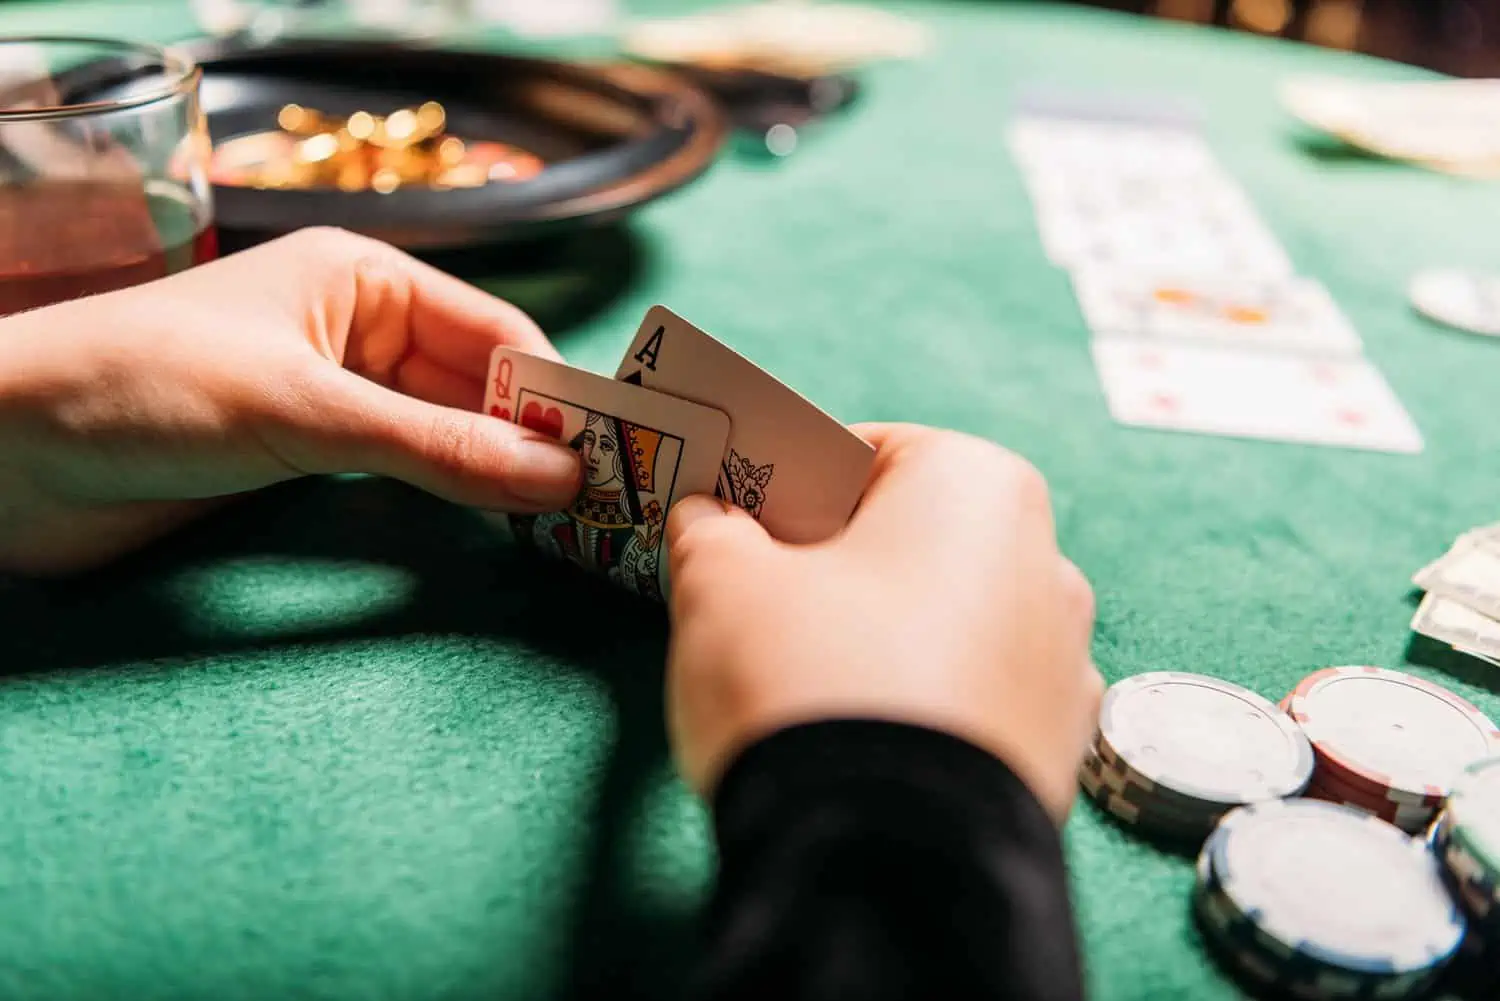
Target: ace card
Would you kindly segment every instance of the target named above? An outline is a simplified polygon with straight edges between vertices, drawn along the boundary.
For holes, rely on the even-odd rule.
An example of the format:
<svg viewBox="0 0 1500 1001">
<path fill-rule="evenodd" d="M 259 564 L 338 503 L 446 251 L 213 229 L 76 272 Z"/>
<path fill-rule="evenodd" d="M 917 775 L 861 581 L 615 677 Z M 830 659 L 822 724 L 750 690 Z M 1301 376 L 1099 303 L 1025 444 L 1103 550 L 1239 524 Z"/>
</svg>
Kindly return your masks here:
<svg viewBox="0 0 1500 1001">
<path fill-rule="evenodd" d="M 1112 416 L 1123 425 L 1404 453 L 1419 453 L 1423 446 L 1421 435 L 1382 375 L 1364 359 L 1321 359 L 1200 344 L 1169 344 L 1133 338 L 1095 338 L 1092 351 Z"/>
<path fill-rule="evenodd" d="M 873 465 L 875 449 L 822 410 L 739 354 L 659 304 L 649 310 L 623 358 L 615 378 L 718 409 L 730 416 L 730 438 L 717 473 L 716 494 L 755 516 L 775 538 L 792 543 L 820 542 L 844 528 L 864 490 Z"/>
<path fill-rule="evenodd" d="M 688 495 L 713 492 L 730 430 L 729 418 L 718 410 L 634 386 L 502 346 L 492 353 L 483 412 L 561 441 L 579 453 L 583 467 L 583 486 L 571 506 L 564 511 L 535 515 L 507 514 L 498 518 L 516 539 L 590 570 L 635 593 L 662 601 L 666 592 L 667 563 L 663 538 L 666 516 L 674 502 Z"/>
</svg>

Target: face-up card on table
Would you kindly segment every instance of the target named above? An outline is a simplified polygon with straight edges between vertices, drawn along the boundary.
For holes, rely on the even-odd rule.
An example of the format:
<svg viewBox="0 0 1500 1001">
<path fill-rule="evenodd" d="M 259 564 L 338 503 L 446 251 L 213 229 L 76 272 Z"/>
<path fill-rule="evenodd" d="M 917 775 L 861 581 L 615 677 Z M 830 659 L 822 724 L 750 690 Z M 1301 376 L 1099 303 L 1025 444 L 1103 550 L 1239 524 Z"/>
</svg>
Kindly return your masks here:
<svg viewBox="0 0 1500 1001">
<path fill-rule="evenodd" d="M 1112 417 L 1126 425 L 1211 434 L 1405 453 L 1421 452 L 1423 444 L 1419 431 L 1379 372 L 1364 359 L 1320 359 L 1270 352 L 1197 344 L 1166 344 L 1142 339 L 1096 338 L 1091 346 Z"/>
<path fill-rule="evenodd" d="M 717 476 L 717 495 L 754 515 L 775 538 L 795 544 L 822 541 L 844 528 L 865 488 L 875 459 L 872 447 L 799 394 L 711 336 L 664 307 L 655 305 L 647 314 L 623 358 L 615 378 L 720 409 L 731 417 L 730 439 Z"/>
<path fill-rule="evenodd" d="M 667 562 L 663 538 L 666 515 L 677 499 L 714 490 L 730 429 L 730 419 L 720 411 L 501 346 L 492 353 L 483 411 L 562 441 L 580 453 L 584 469 L 582 489 L 568 510 L 540 515 L 506 515 L 499 519 L 517 539 L 603 575 L 632 592 L 659 599 L 667 592 Z"/>
<path fill-rule="evenodd" d="M 1087 324 L 1096 335 L 1175 339 L 1297 351 L 1310 354 L 1353 356 L 1360 354 L 1362 341 L 1321 283 L 1306 278 L 1268 279 L 1155 276 L 1133 270 L 1093 267 L 1075 270 L 1071 279 Z"/>
</svg>

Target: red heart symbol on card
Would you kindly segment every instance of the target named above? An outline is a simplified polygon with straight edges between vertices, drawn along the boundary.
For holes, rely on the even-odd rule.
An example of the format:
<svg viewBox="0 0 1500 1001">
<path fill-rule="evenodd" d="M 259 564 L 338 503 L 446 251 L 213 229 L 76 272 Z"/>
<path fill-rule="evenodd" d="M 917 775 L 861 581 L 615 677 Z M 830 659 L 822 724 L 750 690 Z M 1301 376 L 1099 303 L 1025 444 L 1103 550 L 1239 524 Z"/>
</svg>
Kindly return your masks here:
<svg viewBox="0 0 1500 1001">
<path fill-rule="evenodd" d="M 1179 409 L 1180 402 L 1175 396 L 1164 393 L 1157 393 L 1150 398 L 1149 404 L 1152 409 L 1166 413 L 1173 413 Z"/>
<path fill-rule="evenodd" d="M 535 402 L 530 402 L 522 409 L 519 423 L 526 428 L 555 439 L 561 439 L 563 430 L 563 415 L 557 407 L 545 407 Z"/>
<path fill-rule="evenodd" d="M 511 418 L 511 413 L 509 409 L 496 405 L 492 405 L 489 411 L 489 415 L 509 422 Z"/>
</svg>

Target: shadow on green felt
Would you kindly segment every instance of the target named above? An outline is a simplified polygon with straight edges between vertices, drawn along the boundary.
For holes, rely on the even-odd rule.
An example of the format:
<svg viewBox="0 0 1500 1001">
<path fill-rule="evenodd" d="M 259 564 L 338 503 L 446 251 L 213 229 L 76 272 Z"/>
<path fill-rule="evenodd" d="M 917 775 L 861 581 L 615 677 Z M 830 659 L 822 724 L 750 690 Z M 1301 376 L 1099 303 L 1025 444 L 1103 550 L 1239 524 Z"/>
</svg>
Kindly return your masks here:
<svg viewBox="0 0 1500 1001">
<path fill-rule="evenodd" d="M 598 677 L 606 687 L 616 710 L 616 739 L 588 827 L 592 839 L 568 931 L 567 982 L 554 985 L 553 994 L 577 998 L 664 995 L 681 979 L 692 916 L 645 904 L 631 886 L 630 835 L 638 826 L 647 794 L 668 770 L 662 691 L 667 625 L 663 610 L 574 569 L 507 544 L 475 515 L 394 482 L 354 478 L 298 481 L 243 500 L 100 573 L 65 582 L 0 581 L 0 633 L 9 639 L 0 669 L 0 688 L 9 676 L 109 668 L 122 663 L 188 658 L 415 634 L 499 636 Z M 287 564 L 375 564 L 400 568 L 414 583 L 402 602 L 354 622 L 323 625 L 301 621 L 270 636 L 203 633 L 171 582 L 193 573 L 210 580 L 215 570 L 246 558 Z"/>
<path fill-rule="evenodd" d="M 1388 158 L 1352 144 L 1329 134 L 1313 132 L 1301 132 L 1294 137 L 1294 145 L 1298 152 L 1322 164 L 1354 164 L 1385 165 L 1395 169 L 1402 169 L 1402 165 Z"/>
</svg>

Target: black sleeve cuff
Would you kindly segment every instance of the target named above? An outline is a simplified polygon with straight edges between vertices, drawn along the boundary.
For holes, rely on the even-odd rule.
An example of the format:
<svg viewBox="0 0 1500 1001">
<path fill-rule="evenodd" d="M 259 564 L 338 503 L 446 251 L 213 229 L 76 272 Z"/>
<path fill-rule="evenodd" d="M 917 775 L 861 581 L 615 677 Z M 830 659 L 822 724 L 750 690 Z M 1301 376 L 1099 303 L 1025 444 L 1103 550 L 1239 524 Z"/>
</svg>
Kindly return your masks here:
<svg viewBox="0 0 1500 1001">
<path fill-rule="evenodd" d="M 951 996 L 1076 1001 L 1083 993 L 1059 836 L 1037 800 L 1008 767 L 988 753 L 951 735 L 910 725 L 847 719 L 796 726 L 772 735 L 742 753 L 724 776 L 713 802 L 721 863 L 696 994 L 709 999 L 775 996 L 786 999 Z"/>
</svg>

